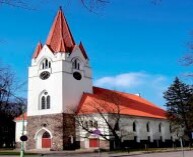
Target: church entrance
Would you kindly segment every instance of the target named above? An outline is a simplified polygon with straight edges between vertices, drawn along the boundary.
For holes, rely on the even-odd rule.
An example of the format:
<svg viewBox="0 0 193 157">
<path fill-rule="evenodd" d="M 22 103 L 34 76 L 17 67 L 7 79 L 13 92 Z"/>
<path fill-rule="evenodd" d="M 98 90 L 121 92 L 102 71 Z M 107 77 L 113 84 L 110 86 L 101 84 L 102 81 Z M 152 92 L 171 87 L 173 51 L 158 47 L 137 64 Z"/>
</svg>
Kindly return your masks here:
<svg viewBox="0 0 193 157">
<path fill-rule="evenodd" d="M 89 146 L 90 148 L 94 148 L 99 147 L 99 144 L 100 140 L 96 138 L 92 138 L 94 139 L 89 139 Z"/>
<path fill-rule="evenodd" d="M 51 148 L 52 146 L 52 136 L 51 132 L 47 129 L 45 128 L 41 128 L 43 129 L 38 130 L 36 133 L 34 138 L 36 142 L 36 149 L 38 149 Z"/>
<path fill-rule="evenodd" d="M 47 131 L 43 133 L 42 138 L 42 148 L 51 148 L 51 136 L 50 135 Z"/>
</svg>

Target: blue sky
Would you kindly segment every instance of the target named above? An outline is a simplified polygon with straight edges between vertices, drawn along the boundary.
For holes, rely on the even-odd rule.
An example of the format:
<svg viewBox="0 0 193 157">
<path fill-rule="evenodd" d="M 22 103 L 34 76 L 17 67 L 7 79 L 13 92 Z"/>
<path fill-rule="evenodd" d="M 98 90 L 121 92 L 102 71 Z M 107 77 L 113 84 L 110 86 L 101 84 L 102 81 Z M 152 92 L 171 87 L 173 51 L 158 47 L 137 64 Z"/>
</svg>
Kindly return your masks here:
<svg viewBox="0 0 193 157">
<path fill-rule="evenodd" d="M 74 1 L 66 0 L 58 0 L 53 2 L 50 0 L 42 0 L 41 3 L 36 0 L 30 3 L 36 10 L 28 10 L 0 5 L 0 60 L 5 64 L 9 64 L 13 69 L 21 81 L 27 81 L 27 72 L 30 62 L 32 54 L 38 41 L 45 42 L 50 28 L 59 6 L 62 4 L 64 12 L 76 42 L 82 41 L 88 54 L 93 71 L 93 81 L 95 85 L 103 87 L 131 93 L 140 93 L 141 96 L 158 105 L 163 107 L 164 101 L 162 94 L 172 82 L 175 76 L 179 76 L 183 80 L 188 81 L 184 74 L 191 71 L 191 67 L 185 67 L 180 65 L 179 61 L 182 56 L 189 51 L 186 43 L 193 40 L 190 34 L 193 29 L 193 0 L 169 0 L 171 1 L 163 0 L 157 5 L 153 5 L 150 0 L 112 0 L 109 4 L 98 10 L 98 14 L 91 13 L 83 7 L 78 0 Z"/>
</svg>

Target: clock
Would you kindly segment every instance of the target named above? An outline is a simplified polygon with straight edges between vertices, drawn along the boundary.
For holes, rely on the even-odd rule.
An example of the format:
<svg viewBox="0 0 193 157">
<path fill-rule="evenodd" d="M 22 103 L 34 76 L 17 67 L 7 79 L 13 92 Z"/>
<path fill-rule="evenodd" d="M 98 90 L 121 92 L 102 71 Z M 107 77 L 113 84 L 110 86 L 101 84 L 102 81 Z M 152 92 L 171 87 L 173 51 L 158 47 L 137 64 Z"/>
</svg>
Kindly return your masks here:
<svg viewBox="0 0 193 157">
<path fill-rule="evenodd" d="M 75 72 L 74 71 L 73 76 L 76 80 L 81 80 L 82 77 L 80 73 L 79 72 Z"/>
<path fill-rule="evenodd" d="M 44 80 L 48 79 L 50 77 L 50 73 L 47 71 L 45 71 L 41 73 L 40 76 L 41 79 Z"/>
</svg>

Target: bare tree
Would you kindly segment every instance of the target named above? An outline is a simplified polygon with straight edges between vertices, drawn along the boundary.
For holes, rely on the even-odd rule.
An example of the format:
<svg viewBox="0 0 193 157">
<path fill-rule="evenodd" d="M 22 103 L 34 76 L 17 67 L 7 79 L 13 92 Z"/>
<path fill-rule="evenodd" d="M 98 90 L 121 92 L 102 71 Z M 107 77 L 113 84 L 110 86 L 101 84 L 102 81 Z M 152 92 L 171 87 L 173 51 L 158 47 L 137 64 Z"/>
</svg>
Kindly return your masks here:
<svg viewBox="0 0 193 157">
<path fill-rule="evenodd" d="M 97 96 L 93 96 L 91 101 L 87 102 L 84 102 L 84 103 L 83 107 L 78 109 L 74 114 L 74 118 L 77 126 L 78 132 L 80 132 L 79 136 L 85 138 L 89 138 L 87 137 L 91 134 L 99 135 L 98 136 L 103 138 L 103 139 L 108 141 L 110 142 L 114 141 L 115 149 L 120 149 L 121 147 L 122 140 L 127 137 L 131 135 L 131 133 L 125 128 L 126 124 L 122 121 L 124 119 L 122 114 L 121 111 L 127 107 L 122 107 L 123 103 L 123 98 L 122 94 L 115 91 L 109 91 Z M 86 133 L 81 134 L 81 130 L 85 132 Z"/>
<path fill-rule="evenodd" d="M 15 76 L 15 75 L 11 70 L 9 67 L 2 66 L 1 68 L 0 66 L 0 115 L 3 116 L 7 116 L 11 118 L 12 118 L 21 114 L 22 110 L 21 111 L 21 106 L 25 104 L 25 99 L 17 97 L 16 94 L 17 91 L 22 88 L 23 84 L 18 83 L 18 81 Z"/>
<path fill-rule="evenodd" d="M 33 10 L 36 9 L 33 4 L 37 3 L 48 2 L 49 4 L 48 0 L 42 0 L 39 2 L 30 2 L 30 0 L 0 0 L 0 4 L 5 5 L 11 6 L 14 7 L 18 7 L 20 8 Z M 101 7 L 102 6 L 103 6 L 108 3 L 109 3 L 109 0 L 77 0 L 80 1 L 83 6 L 87 9 L 92 12 L 96 9 Z M 71 0 L 65 0 L 67 1 L 61 0 L 60 0 L 61 2 L 61 6 L 64 2 L 68 1 L 69 4 Z"/>
</svg>

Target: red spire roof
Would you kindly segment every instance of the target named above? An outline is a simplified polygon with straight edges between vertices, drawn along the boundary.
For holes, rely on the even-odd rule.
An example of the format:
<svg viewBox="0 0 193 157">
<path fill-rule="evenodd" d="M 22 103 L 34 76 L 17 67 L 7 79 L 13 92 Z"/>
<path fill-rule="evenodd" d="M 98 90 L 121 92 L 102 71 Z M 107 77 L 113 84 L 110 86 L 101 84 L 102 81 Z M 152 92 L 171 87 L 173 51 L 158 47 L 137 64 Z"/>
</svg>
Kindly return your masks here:
<svg viewBox="0 0 193 157">
<path fill-rule="evenodd" d="M 54 20 L 54 22 L 52 26 L 48 36 L 47 39 L 46 44 L 50 47 L 52 51 L 56 52 L 61 51 L 59 52 L 64 52 L 72 50 L 73 46 L 74 48 L 75 43 L 71 33 L 69 27 L 62 11 L 61 6 Z"/>
<path fill-rule="evenodd" d="M 33 58 L 37 58 L 37 57 L 39 54 L 42 48 L 42 43 L 40 42 L 39 41 L 34 52 L 33 57 Z"/>
</svg>

